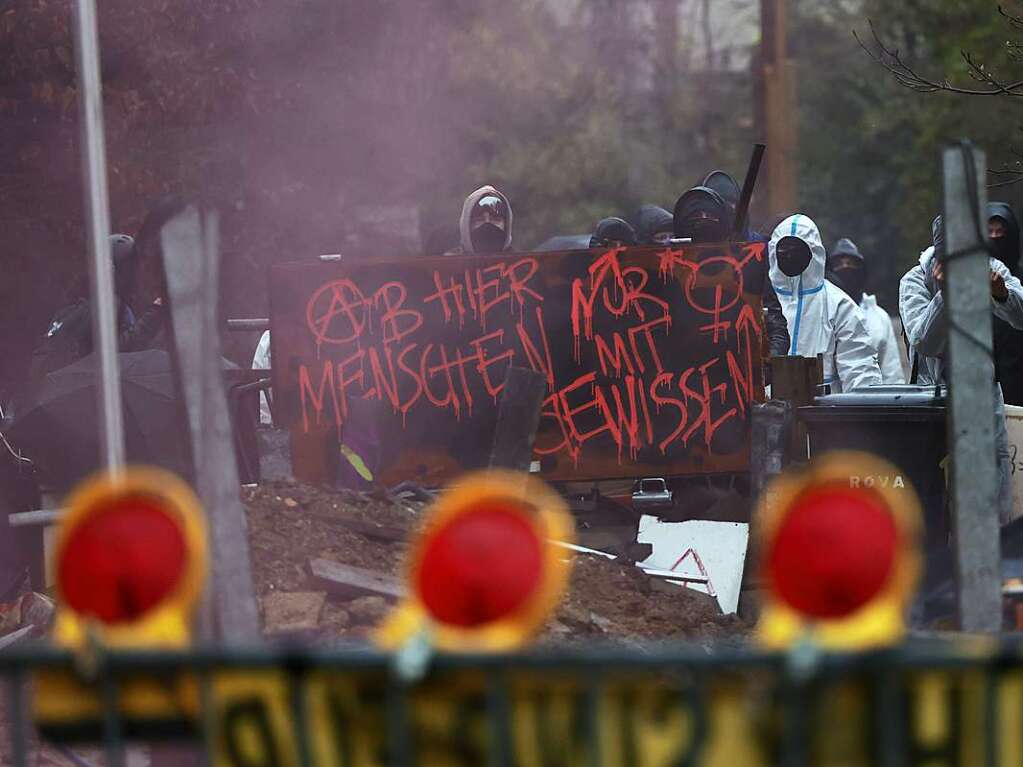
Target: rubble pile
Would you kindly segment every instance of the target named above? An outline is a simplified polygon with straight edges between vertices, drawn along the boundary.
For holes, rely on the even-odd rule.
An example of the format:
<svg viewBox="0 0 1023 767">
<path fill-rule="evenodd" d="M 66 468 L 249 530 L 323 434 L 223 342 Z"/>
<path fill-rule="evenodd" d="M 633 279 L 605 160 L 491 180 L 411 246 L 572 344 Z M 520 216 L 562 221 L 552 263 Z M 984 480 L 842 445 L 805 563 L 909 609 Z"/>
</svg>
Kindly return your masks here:
<svg viewBox="0 0 1023 767">
<path fill-rule="evenodd" d="M 400 592 L 408 539 L 424 521 L 424 501 L 416 498 L 331 490 L 293 482 L 276 482 L 243 489 L 242 499 L 248 512 L 254 578 L 266 635 L 322 642 L 363 639 L 388 610 Z M 738 617 L 721 615 L 715 600 L 703 594 L 652 578 L 630 563 L 581 554 L 576 556 L 569 593 L 546 627 L 542 639 L 554 642 L 645 639 L 713 639 L 744 634 L 749 629 Z"/>
</svg>

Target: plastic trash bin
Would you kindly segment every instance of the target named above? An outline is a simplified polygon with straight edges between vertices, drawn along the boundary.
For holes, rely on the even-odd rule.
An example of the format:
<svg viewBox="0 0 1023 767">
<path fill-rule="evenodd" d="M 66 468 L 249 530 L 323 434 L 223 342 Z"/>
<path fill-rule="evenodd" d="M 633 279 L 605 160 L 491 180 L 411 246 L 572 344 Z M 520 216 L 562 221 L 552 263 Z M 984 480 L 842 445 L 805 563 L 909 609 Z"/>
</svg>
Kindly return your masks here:
<svg viewBox="0 0 1023 767">
<path fill-rule="evenodd" d="M 810 457 L 833 450 L 862 450 L 884 458 L 900 470 L 894 477 L 850 477 L 850 485 L 884 485 L 897 488 L 911 483 L 919 494 L 925 517 L 925 545 L 928 549 L 946 546 L 949 531 L 945 469 L 946 447 L 946 414 L 944 390 L 924 386 L 875 386 L 867 390 L 816 397 L 813 405 L 797 408 L 798 416 L 807 427 Z"/>
</svg>

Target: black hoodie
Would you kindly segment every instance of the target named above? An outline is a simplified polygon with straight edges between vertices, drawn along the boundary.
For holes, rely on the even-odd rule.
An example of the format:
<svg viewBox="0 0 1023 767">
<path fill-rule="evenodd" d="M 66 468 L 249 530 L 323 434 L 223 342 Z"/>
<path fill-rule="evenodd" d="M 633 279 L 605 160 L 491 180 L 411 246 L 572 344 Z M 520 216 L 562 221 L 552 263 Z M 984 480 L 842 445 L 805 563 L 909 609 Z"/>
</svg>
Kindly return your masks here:
<svg viewBox="0 0 1023 767">
<path fill-rule="evenodd" d="M 654 235 L 660 232 L 672 232 L 672 214 L 662 207 L 651 204 L 643 204 L 635 213 L 631 222 L 635 231 L 638 244 L 642 245 L 655 244 L 653 239 Z"/>
<path fill-rule="evenodd" d="M 690 189 L 679 198 L 674 209 L 673 224 L 675 237 L 690 238 L 695 243 L 725 242 L 731 238 L 732 230 L 732 210 L 718 192 L 706 187 L 701 186 Z M 696 219 L 695 214 L 703 212 L 710 218 Z"/>
<path fill-rule="evenodd" d="M 993 317 L 993 337 L 996 377 L 1001 386 L 1006 404 L 1023 406 L 1023 332 L 1017 330 L 999 318 Z M 1004 221 L 1007 230 L 1005 236 L 991 241 L 992 256 L 1003 262 L 1014 276 L 1020 276 L 1020 230 L 1018 221 L 1011 207 L 1003 202 L 991 202 L 988 206 L 988 218 L 998 218 Z"/>
<path fill-rule="evenodd" d="M 598 222 L 590 241 L 590 248 L 602 247 L 611 242 L 620 243 L 626 246 L 632 246 L 637 244 L 636 235 L 631 225 L 620 217 L 607 217 Z"/>
<path fill-rule="evenodd" d="M 1012 208 L 1005 202 L 991 202 L 988 206 L 988 218 L 999 218 L 1005 223 L 1007 231 L 1003 238 L 998 238 L 1005 244 L 999 244 L 993 240 L 992 255 L 1002 261 L 1014 276 L 1019 277 L 1021 273 L 1020 262 L 1020 227 Z"/>
</svg>

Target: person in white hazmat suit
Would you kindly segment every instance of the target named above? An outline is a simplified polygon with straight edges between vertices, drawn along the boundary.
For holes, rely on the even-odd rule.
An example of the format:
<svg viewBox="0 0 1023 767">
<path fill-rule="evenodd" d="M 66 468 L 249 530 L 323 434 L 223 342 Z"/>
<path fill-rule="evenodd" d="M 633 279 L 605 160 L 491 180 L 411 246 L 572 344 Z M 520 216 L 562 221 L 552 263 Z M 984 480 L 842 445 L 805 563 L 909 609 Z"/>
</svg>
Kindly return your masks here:
<svg viewBox="0 0 1023 767">
<path fill-rule="evenodd" d="M 791 338 L 789 354 L 813 358 L 823 354 L 824 382 L 836 393 L 881 384 L 882 380 L 875 349 L 871 343 L 861 312 L 854 301 L 840 288 L 825 279 L 826 254 L 817 225 L 808 216 L 797 214 L 784 220 L 775 230 L 769 242 L 770 279 L 781 304 Z"/>
<path fill-rule="evenodd" d="M 921 252 L 918 264 L 908 271 L 900 281 L 899 300 L 900 312 L 910 351 L 910 360 L 917 373 L 917 384 L 936 385 L 945 383 L 945 352 L 947 341 L 947 321 L 944 308 L 944 237 L 941 216 L 932 222 L 932 246 Z M 1023 329 L 1023 285 L 1000 260 L 990 257 L 989 262 L 990 303 L 992 314 L 1017 329 Z M 1011 458 L 1005 424 L 1004 402 L 1000 386 L 995 380 L 995 436 L 999 475 L 999 520 L 1006 525 L 1013 517 L 1011 486 Z"/>
<path fill-rule="evenodd" d="M 850 295 L 860 308 L 872 344 L 877 352 L 883 383 L 887 385 L 900 385 L 906 382 L 899 345 L 890 316 L 877 302 L 876 297 L 865 292 L 867 273 L 867 262 L 853 241 L 843 237 L 834 246 L 828 256 L 829 278 Z"/>
<path fill-rule="evenodd" d="M 270 331 L 266 330 L 262 334 L 257 345 L 254 355 L 251 367 L 255 370 L 268 370 L 271 368 L 270 345 Z M 267 396 L 265 392 L 260 392 L 260 423 L 265 424 L 272 424 L 272 419 L 271 412 Z"/>
</svg>

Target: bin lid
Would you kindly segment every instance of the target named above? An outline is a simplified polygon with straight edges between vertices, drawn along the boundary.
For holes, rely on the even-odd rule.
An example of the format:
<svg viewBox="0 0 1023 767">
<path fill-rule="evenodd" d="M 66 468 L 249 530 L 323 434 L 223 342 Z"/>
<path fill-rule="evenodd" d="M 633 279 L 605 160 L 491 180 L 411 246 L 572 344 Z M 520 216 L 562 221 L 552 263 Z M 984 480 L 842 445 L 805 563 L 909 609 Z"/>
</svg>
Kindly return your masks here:
<svg viewBox="0 0 1023 767">
<path fill-rule="evenodd" d="M 818 396 L 814 400 L 814 404 L 820 406 L 870 406 L 909 407 L 944 407 L 946 390 L 942 387 L 936 391 L 935 386 L 899 385 L 868 387 L 850 392 Z"/>
<path fill-rule="evenodd" d="M 799 417 L 807 421 L 860 420 L 893 419 L 905 421 L 937 421 L 945 419 L 945 387 L 936 391 L 934 386 L 901 385 L 869 387 L 855 391 L 815 397 L 813 405 L 798 408 Z"/>
</svg>

